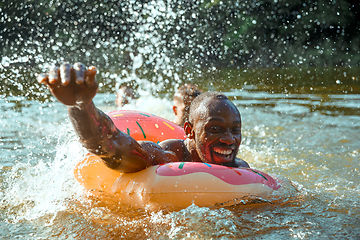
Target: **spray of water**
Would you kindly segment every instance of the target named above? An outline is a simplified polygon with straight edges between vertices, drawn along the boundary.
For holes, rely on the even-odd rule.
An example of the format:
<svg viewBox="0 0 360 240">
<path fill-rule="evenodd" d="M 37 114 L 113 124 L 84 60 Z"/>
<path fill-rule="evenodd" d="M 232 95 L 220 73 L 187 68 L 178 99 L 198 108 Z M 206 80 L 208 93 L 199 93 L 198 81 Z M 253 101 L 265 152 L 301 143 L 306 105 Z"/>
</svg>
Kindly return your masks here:
<svg viewBox="0 0 360 240">
<path fill-rule="evenodd" d="M 73 132 L 69 130 L 68 124 L 65 129 L 61 129 L 58 133 L 58 144 L 56 147 L 56 157 L 51 161 L 39 159 L 36 163 L 27 162 L 27 163 L 18 162 L 5 174 L 3 185 L 7 185 L 2 193 L 2 205 L 6 206 L 7 218 L 15 222 L 26 220 L 30 221 L 35 219 L 39 219 L 47 216 L 49 222 L 60 212 L 67 209 L 67 200 L 82 191 L 78 184 L 77 185 L 73 177 L 73 169 L 77 161 L 84 156 L 84 150 L 76 139 Z"/>
<path fill-rule="evenodd" d="M 39 99 L 44 99 L 49 92 L 37 85 L 29 85 L 29 79 L 34 79 L 34 64 L 40 69 L 46 71 L 49 66 L 65 61 L 85 61 L 90 64 L 99 58 L 110 71 L 99 72 L 102 79 L 101 87 L 111 86 L 112 93 L 121 84 L 130 84 L 135 87 L 140 97 L 123 108 L 147 111 L 171 119 L 171 102 L 163 98 L 167 90 L 171 92 L 184 82 L 191 82 L 194 75 L 201 75 L 203 66 L 209 73 L 217 73 L 218 68 L 210 63 L 218 62 L 224 66 L 302 66 L 306 65 L 341 66 L 358 65 L 358 40 L 342 41 L 348 34 L 349 25 L 344 27 L 341 18 L 347 9 L 345 2 L 331 2 L 336 8 L 332 8 L 320 1 L 297 4 L 284 1 L 263 2 L 274 8 L 269 11 L 258 1 L 238 2 L 233 6 L 224 1 L 200 1 L 202 5 L 198 8 L 191 2 L 182 2 L 183 5 L 171 4 L 165 1 L 148 1 L 141 6 L 135 1 L 130 1 L 121 7 L 131 26 L 124 35 L 111 21 L 104 21 L 105 31 L 101 32 L 97 22 L 90 31 L 81 32 L 83 22 L 95 20 L 85 16 L 67 22 L 66 17 L 79 10 L 72 2 L 55 1 L 49 1 L 49 15 L 43 14 L 36 24 L 34 39 L 27 39 L 14 28 L 5 29 L 4 33 L 13 32 L 19 35 L 18 41 L 7 51 L 0 64 L 1 77 L 5 80 L 0 89 L 4 91 L 6 96 L 20 94 Z M 1 208 L 5 221 L 17 223 L 24 221 L 35 222 L 43 218 L 48 225 L 54 226 L 51 233 L 64 230 L 65 235 L 57 234 L 61 237 L 117 237 L 142 236 L 146 238 L 215 238 L 248 237 L 260 232 L 279 230 L 290 221 L 294 222 L 291 236 L 304 237 L 305 232 L 296 228 L 298 223 L 306 223 L 304 229 L 310 229 L 320 234 L 307 220 L 310 214 L 291 210 L 286 215 L 280 210 L 256 211 L 256 207 L 277 206 L 297 202 L 300 197 L 308 195 L 310 191 L 295 181 L 294 187 L 279 176 L 284 182 L 282 196 L 272 196 L 268 199 L 239 199 L 231 203 L 211 208 L 200 208 L 193 205 L 186 209 L 174 212 L 154 212 L 124 208 L 118 200 L 106 205 L 97 200 L 84 198 L 83 190 L 73 178 L 73 169 L 77 161 L 83 158 L 85 152 L 76 139 L 69 125 L 57 132 L 56 156 L 16 162 L 9 168 L 2 167 Z M 262 124 L 264 118 L 286 125 L 282 119 L 264 114 L 248 112 L 250 116 L 258 116 L 263 119 L 252 121 L 257 124 L 244 132 L 245 137 L 240 157 L 252 160 L 252 166 L 270 173 L 290 173 L 306 180 L 311 179 L 325 167 L 295 154 L 288 156 L 289 145 L 277 141 L 284 130 L 276 127 L 268 128 L 269 123 Z M 344 185 L 357 203 L 359 188 L 356 184 L 348 184 L 346 177 L 330 180 L 324 175 L 316 183 L 312 194 L 337 191 Z M 63 12 L 64 18 L 54 25 L 65 24 L 59 27 L 41 29 L 41 24 L 52 22 L 54 10 L 65 5 L 68 10 Z M 309 109 L 290 106 L 278 105 L 272 110 L 279 113 L 288 111 L 298 115 L 312 114 Z M 272 81 L 284 81 L 286 92 L 292 89 L 296 77 L 292 75 L 279 75 L 277 69 Z M 305 136 L 298 136 L 291 146 L 300 152 L 299 145 L 307 151 L 309 147 L 304 140 L 312 136 L 299 130 Z M 236 80 L 228 89 L 238 88 L 250 81 L 246 70 L 234 74 L 238 79 L 242 76 L 245 80 Z M 341 85 L 347 80 L 350 85 L 359 80 L 357 75 L 341 71 L 343 79 L 337 78 L 336 84 Z M 312 35 L 311 29 L 317 29 L 321 32 L 342 36 L 336 41 L 323 35 Z M 266 88 L 269 81 L 267 76 L 260 74 L 253 78 Z M 327 203 L 330 210 L 337 211 L 336 205 L 345 193 Z M 60 219 L 73 219 L 80 216 L 82 225 L 78 231 L 76 225 Z M 205 78 L 206 89 L 213 90 L 213 77 Z M 22 43 L 28 46 L 22 55 L 14 53 Z M 103 4 L 96 4 L 86 13 L 91 14 L 102 8 Z M 28 63 L 25 67 L 30 68 L 31 75 L 22 75 L 23 63 Z M 221 78 L 219 86 L 229 84 L 230 76 Z M 349 152 L 350 159 L 358 157 L 360 152 L 356 149 Z M 30 3 L 24 3 L 25 8 L 41 10 L 43 5 L 28 7 Z M 24 23 L 25 16 L 15 18 L 17 26 Z M 175 30 L 171 37 L 163 38 L 163 32 Z M 300 212 L 305 218 L 291 217 L 292 212 Z M 317 201 L 316 211 L 321 212 L 323 201 Z M 358 174 L 355 169 L 350 174 L 356 183 Z M 332 118 L 328 120 L 319 126 L 332 126 Z M 279 8 L 283 14 L 278 16 L 270 12 Z M 302 79 L 310 79 L 311 91 L 314 80 L 305 74 Z M 314 208 L 313 202 L 300 208 Z M 121 21 L 117 12 L 111 19 Z M 11 79 L 2 73 L 11 70 Z M 128 56 L 129 64 L 119 63 Z M 356 115 L 352 121 L 355 128 L 358 121 Z M 307 11 L 297 11 L 295 7 L 302 7 Z M 313 18 L 315 12 L 320 12 L 319 18 Z M 49 31 L 55 28 L 55 34 L 51 36 Z M 16 90 L 6 91 L 7 85 Z M 329 163 L 328 168 L 339 166 Z M 230 211 L 239 207 L 242 211 Z M 211 28 L 217 23 L 220 28 Z M 352 211 L 356 214 L 358 210 L 354 207 Z M 265 35 L 262 29 L 269 30 Z M 10 22 L 10 17 L 3 17 Z M 318 156 L 322 154 L 319 147 Z M 115 70 L 110 67 L 114 63 Z M 123 37 L 122 41 L 115 41 Z"/>
</svg>

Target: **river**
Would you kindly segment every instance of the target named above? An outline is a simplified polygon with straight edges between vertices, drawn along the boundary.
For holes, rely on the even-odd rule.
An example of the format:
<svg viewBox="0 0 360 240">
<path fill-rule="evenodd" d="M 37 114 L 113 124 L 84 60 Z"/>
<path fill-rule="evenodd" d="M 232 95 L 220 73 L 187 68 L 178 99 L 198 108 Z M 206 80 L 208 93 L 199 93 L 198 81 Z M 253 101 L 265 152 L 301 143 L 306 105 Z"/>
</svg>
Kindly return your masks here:
<svg viewBox="0 0 360 240">
<path fill-rule="evenodd" d="M 360 239 L 360 176 L 359 172 L 360 158 L 360 95 L 355 91 L 333 90 L 317 92 L 294 87 L 293 91 L 267 91 L 262 84 L 250 84 L 241 87 L 234 84 L 225 89 L 214 86 L 215 90 L 221 90 L 234 101 L 241 113 L 243 124 L 243 141 L 238 155 L 249 162 L 251 167 L 283 179 L 289 179 L 293 184 L 279 199 L 240 201 L 228 206 L 207 208 L 193 205 L 185 209 L 174 211 L 166 209 L 153 211 L 125 206 L 115 199 L 92 197 L 74 179 L 73 168 L 85 153 L 77 141 L 67 116 L 66 107 L 54 101 L 41 101 L 24 97 L 27 90 L 23 90 L 23 95 L 13 96 L 6 94 L 0 95 L 0 172 L 0 236 L 4 239 L 136 239 L 284 239 Z M 171 99 L 141 95 L 139 99 L 124 108 L 141 110 L 172 119 Z M 99 93 L 95 99 L 96 106 L 105 111 L 115 110 L 113 93 Z"/>
</svg>

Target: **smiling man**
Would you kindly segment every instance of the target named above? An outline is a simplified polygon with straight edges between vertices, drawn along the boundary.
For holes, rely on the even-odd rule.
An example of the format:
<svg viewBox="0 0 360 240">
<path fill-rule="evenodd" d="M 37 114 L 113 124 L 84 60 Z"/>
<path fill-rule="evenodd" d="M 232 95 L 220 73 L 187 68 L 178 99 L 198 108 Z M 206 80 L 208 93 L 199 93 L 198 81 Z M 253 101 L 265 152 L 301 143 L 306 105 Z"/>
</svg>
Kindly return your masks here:
<svg viewBox="0 0 360 240">
<path fill-rule="evenodd" d="M 183 161 L 188 162 L 205 162 L 234 167 L 250 167 L 245 161 L 236 157 L 241 141 L 241 118 L 237 107 L 221 93 L 211 92 L 202 94 L 193 101 L 190 108 L 189 121 L 184 123 L 184 129 L 187 136 L 186 140 L 173 139 L 164 141 L 158 144 L 145 141 L 137 141 L 130 136 L 117 129 L 111 119 L 94 105 L 92 100 L 98 89 L 98 84 L 95 79 L 96 71 L 95 67 L 86 68 L 82 63 L 75 63 L 74 65 L 64 64 L 57 68 L 52 69 L 48 74 L 39 74 L 38 81 L 48 86 L 51 92 L 59 101 L 68 106 L 68 114 L 76 133 L 79 137 L 82 144 L 90 152 L 100 157 L 108 167 L 123 172 L 137 172 L 149 166 L 169 162 Z"/>
<path fill-rule="evenodd" d="M 193 162 L 204 162 L 234 167 L 250 167 L 244 160 L 236 158 L 237 153 L 241 142 L 241 119 L 239 111 L 236 107 L 227 97 L 220 93 L 214 92 L 207 92 L 200 95 L 191 103 L 190 110 L 189 121 L 185 122 L 184 128 L 187 138 L 186 140 L 176 140 L 172 139 L 161 142 L 159 145 L 165 150 L 174 152 L 179 160 Z"/>
</svg>

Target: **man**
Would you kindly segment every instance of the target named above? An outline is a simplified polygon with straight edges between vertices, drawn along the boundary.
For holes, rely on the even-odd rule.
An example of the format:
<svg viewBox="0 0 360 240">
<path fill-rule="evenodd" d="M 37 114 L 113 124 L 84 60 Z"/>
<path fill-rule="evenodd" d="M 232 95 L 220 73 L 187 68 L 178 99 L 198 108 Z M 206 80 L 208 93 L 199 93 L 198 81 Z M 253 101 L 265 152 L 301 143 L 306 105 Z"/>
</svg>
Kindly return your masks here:
<svg viewBox="0 0 360 240">
<path fill-rule="evenodd" d="M 178 124 L 179 126 L 183 127 L 186 121 L 188 121 L 191 102 L 199 95 L 201 94 L 201 92 L 196 85 L 189 84 L 185 84 L 181 86 L 180 86 L 178 90 L 174 95 L 173 100 L 174 105 L 173 106 L 173 111 L 175 115 L 175 118 L 174 123 Z"/>
<path fill-rule="evenodd" d="M 152 142 L 142 141 L 138 142 L 128 135 L 118 130 L 108 116 L 100 110 L 96 108 L 92 100 L 98 89 L 98 84 L 95 79 L 96 71 L 95 67 L 86 68 L 82 63 L 71 65 L 67 63 L 51 70 L 48 74 L 39 74 L 38 81 L 48 86 L 53 95 L 61 102 L 68 106 L 68 114 L 76 133 L 79 137 L 82 144 L 90 152 L 100 157 L 108 167 L 123 172 L 137 172 L 149 166 L 169 162 L 183 161 L 194 162 L 204 162 L 236 167 L 250 167 L 245 161 L 236 157 L 241 141 L 241 121 L 240 114 L 235 105 L 222 94 L 209 92 L 201 95 L 193 101 L 190 110 L 189 121 L 184 123 L 184 129 L 187 136 L 186 140 L 175 139 L 163 141 L 158 145 Z"/>
<path fill-rule="evenodd" d="M 115 103 L 116 103 L 118 107 L 122 107 L 127 104 L 132 100 L 136 99 L 134 90 L 130 87 L 126 85 L 124 85 L 119 87 L 118 87 L 116 91 L 117 96 L 116 97 Z"/>
</svg>

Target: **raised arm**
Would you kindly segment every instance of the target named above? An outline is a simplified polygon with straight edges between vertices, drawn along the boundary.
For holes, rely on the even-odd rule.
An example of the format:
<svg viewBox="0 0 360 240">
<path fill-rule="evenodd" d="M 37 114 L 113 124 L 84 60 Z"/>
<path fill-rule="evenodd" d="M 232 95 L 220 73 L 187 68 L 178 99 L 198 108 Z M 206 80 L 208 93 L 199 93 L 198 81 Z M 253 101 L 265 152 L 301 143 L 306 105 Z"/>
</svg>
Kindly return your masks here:
<svg viewBox="0 0 360 240">
<path fill-rule="evenodd" d="M 117 129 L 110 118 L 100 110 L 96 108 L 92 100 L 98 89 L 98 84 L 95 79 L 96 71 L 95 67 L 86 68 L 82 63 L 75 63 L 74 65 L 64 64 L 57 68 L 52 69 L 48 74 L 38 74 L 38 81 L 43 84 L 47 85 L 51 92 L 59 101 L 68 106 L 69 117 L 76 133 L 79 137 L 82 144 L 90 152 L 99 156 L 105 163 L 109 167 L 124 172 L 135 172 L 157 163 L 156 153 L 164 154 L 162 149 L 151 144 L 147 143 L 139 143 L 131 137 L 122 132 Z M 167 155 L 172 155 L 166 154 L 164 161 L 171 161 L 170 159 L 166 159 Z"/>
<path fill-rule="evenodd" d="M 73 125 L 75 131 L 79 137 L 82 144 L 90 152 L 100 157 L 108 167 L 123 172 L 134 172 L 139 171 L 153 164 L 151 159 L 148 153 L 136 140 L 117 129 L 110 118 L 100 110 L 95 107 L 94 103 L 91 100 L 90 102 L 68 107 L 69 117 Z"/>
</svg>

